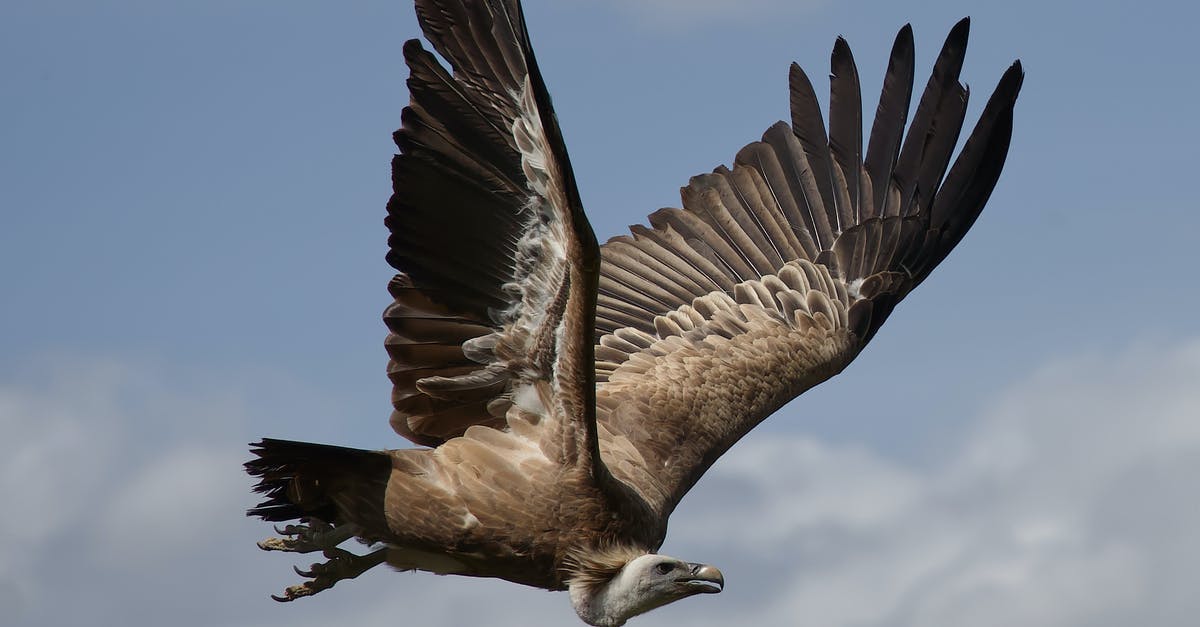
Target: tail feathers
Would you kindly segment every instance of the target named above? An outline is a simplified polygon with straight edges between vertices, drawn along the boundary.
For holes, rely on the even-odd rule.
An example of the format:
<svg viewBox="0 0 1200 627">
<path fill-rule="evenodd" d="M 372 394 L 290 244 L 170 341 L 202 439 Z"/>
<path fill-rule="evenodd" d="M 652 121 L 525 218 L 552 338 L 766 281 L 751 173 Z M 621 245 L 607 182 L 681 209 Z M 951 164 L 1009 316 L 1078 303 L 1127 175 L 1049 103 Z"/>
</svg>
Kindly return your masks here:
<svg viewBox="0 0 1200 627">
<path fill-rule="evenodd" d="M 331 524 L 353 523 L 365 529 L 378 528 L 377 523 L 383 522 L 383 498 L 391 468 L 390 456 L 385 453 L 336 446 L 270 439 L 249 445 L 256 458 L 244 464 L 247 473 L 260 479 L 254 490 L 267 497 L 264 501 L 247 511 L 247 515 L 274 522 L 315 519 Z"/>
<path fill-rule="evenodd" d="M 312 595 L 331 587 L 339 581 L 353 578 L 386 560 L 387 550 L 380 547 L 363 556 L 337 547 L 354 536 L 368 545 L 387 540 L 389 533 L 384 514 L 384 497 L 392 466 L 389 453 L 281 440 L 265 439 L 249 446 L 256 458 L 245 464 L 246 472 L 260 479 L 254 490 L 267 498 L 246 514 L 276 522 L 299 520 L 298 524 L 275 526 L 281 537 L 269 538 L 258 544 L 264 550 L 303 553 L 321 552 L 328 560 L 314 564 L 307 570 L 296 570 L 306 581 L 287 588 L 282 595 L 272 595 L 277 601 L 288 601 Z"/>
</svg>

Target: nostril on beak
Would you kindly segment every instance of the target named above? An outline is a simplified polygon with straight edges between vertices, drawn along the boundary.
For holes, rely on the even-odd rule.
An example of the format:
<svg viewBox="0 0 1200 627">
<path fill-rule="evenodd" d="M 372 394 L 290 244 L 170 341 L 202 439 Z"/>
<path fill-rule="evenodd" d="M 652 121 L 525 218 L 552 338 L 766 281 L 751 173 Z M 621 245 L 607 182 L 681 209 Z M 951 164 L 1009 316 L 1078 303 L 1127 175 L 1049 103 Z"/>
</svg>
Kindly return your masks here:
<svg viewBox="0 0 1200 627">
<path fill-rule="evenodd" d="M 724 579 L 721 571 L 710 565 L 694 563 L 688 564 L 689 578 L 688 580 L 694 584 L 698 584 L 702 581 L 712 585 L 705 587 L 704 592 L 719 592 L 724 586 Z"/>
</svg>

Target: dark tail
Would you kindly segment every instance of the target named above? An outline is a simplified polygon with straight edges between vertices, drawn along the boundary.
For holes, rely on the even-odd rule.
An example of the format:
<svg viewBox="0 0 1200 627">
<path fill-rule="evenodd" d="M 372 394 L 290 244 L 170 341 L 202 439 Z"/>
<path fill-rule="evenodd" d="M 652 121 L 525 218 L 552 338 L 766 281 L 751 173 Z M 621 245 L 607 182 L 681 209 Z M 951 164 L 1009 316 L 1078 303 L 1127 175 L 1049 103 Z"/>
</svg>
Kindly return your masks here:
<svg viewBox="0 0 1200 627">
<path fill-rule="evenodd" d="M 377 528 L 373 523 L 382 522 L 383 498 L 391 468 L 391 459 L 387 453 L 334 446 L 273 439 L 265 439 L 249 446 L 256 458 L 244 464 L 247 473 L 261 479 L 253 490 L 267 497 L 263 502 L 247 511 L 247 515 L 274 522 L 314 518 L 333 525 L 351 522 L 365 529 Z"/>
<path fill-rule="evenodd" d="M 280 595 L 272 595 L 277 601 L 288 601 L 312 595 L 331 587 L 339 581 L 353 578 L 386 560 L 388 549 L 378 548 L 363 556 L 337 547 L 354 536 L 366 544 L 384 541 L 389 532 L 383 512 L 386 489 L 392 466 L 389 453 L 290 441 L 266 439 L 249 446 L 256 458 L 244 464 L 248 473 L 261 479 L 254 489 L 267 498 L 246 513 L 273 522 L 298 521 L 275 529 L 282 537 L 268 538 L 258 544 L 264 550 L 300 553 L 322 552 L 328 561 L 315 564 L 308 570 L 296 570 L 306 581 L 288 588 Z"/>
</svg>

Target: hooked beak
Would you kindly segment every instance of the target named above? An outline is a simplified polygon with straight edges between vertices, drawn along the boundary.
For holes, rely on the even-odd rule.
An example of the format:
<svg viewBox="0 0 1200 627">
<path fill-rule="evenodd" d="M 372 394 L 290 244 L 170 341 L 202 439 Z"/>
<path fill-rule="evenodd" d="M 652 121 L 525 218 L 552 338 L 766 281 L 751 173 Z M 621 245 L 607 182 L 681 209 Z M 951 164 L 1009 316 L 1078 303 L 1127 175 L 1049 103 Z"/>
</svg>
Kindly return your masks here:
<svg viewBox="0 0 1200 627">
<path fill-rule="evenodd" d="M 710 565 L 690 563 L 688 573 L 677 578 L 677 583 L 681 584 L 691 593 L 719 593 L 723 589 L 724 581 L 722 573 L 716 568 Z"/>
</svg>

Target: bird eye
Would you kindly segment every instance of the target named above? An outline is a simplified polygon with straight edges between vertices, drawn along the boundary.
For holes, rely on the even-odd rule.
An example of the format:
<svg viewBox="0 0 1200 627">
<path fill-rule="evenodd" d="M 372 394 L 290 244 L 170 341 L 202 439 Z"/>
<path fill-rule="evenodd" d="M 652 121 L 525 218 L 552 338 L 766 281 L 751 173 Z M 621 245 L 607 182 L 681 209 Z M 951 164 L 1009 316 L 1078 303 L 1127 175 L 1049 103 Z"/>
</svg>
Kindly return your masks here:
<svg viewBox="0 0 1200 627">
<path fill-rule="evenodd" d="M 665 562 L 661 562 L 663 563 L 658 563 L 655 567 L 656 572 L 660 575 L 665 575 L 671 572 L 674 568 L 672 564 Z"/>
</svg>

